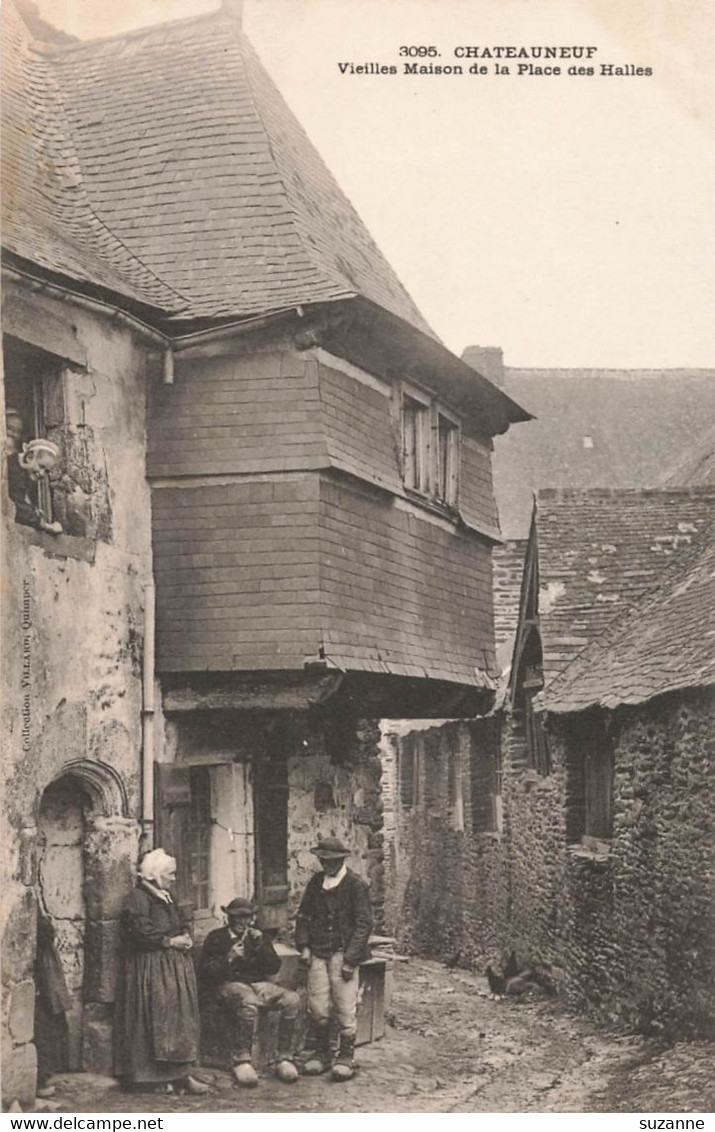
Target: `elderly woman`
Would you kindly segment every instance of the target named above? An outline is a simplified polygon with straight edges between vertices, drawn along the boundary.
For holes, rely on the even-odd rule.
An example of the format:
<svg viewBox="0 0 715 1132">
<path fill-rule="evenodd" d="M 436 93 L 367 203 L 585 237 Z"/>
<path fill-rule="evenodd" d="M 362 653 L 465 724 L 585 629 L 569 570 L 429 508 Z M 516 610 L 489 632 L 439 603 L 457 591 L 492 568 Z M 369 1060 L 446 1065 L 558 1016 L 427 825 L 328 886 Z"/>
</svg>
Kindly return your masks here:
<svg viewBox="0 0 715 1132">
<path fill-rule="evenodd" d="M 127 898 L 122 917 L 122 932 L 124 959 L 116 1005 L 116 1047 L 117 1071 L 128 1088 L 173 1087 L 201 1096 L 208 1091 L 207 1086 L 191 1077 L 190 1071 L 197 1057 L 199 1024 L 198 1000 L 194 968 L 189 952 L 192 946 L 189 926 L 173 899 L 170 890 L 176 876 L 176 861 L 161 849 L 155 849 L 144 856 L 140 864 L 138 885 Z"/>
</svg>

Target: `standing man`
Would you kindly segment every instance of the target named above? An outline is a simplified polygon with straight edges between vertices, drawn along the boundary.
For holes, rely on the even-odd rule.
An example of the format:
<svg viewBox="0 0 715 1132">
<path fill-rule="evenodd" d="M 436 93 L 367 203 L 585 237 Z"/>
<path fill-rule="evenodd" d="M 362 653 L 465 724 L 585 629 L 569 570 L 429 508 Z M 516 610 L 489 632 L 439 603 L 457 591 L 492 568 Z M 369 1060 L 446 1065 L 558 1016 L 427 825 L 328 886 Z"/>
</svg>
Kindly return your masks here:
<svg viewBox="0 0 715 1132">
<path fill-rule="evenodd" d="M 339 1029 L 339 1052 L 331 1073 L 335 1080 L 348 1080 L 354 1075 L 353 1058 L 356 1035 L 356 1013 L 359 977 L 357 968 L 359 963 L 369 957 L 368 942 L 373 922 L 368 885 L 345 864 L 350 851 L 337 837 L 322 838 L 311 851 L 318 857 L 323 869 L 308 882 L 297 916 L 295 939 L 302 961 L 308 963 L 308 1008 L 312 1031 L 307 1043 L 312 1053 L 304 1068 L 306 1074 L 315 1075 L 325 1072 L 331 1063 L 329 1026 L 331 1013 L 337 1018 Z"/>
<path fill-rule="evenodd" d="M 256 908 L 249 900 L 237 898 L 221 909 L 227 917 L 227 925 L 209 933 L 204 943 L 200 965 L 200 978 L 203 986 L 217 997 L 231 1023 L 234 1043 L 233 1056 L 235 1081 L 244 1088 L 257 1085 L 258 1079 L 252 1060 L 252 1048 L 258 1009 L 263 1008 L 280 1011 L 276 1066 L 276 1076 L 284 1083 L 294 1083 L 298 1077 L 293 1050 L 299 998 L 296 993 L 271 981 L 271 977 L 279 971 L 281 962 L 269 937 L 255 926 Z"/>
</svg>

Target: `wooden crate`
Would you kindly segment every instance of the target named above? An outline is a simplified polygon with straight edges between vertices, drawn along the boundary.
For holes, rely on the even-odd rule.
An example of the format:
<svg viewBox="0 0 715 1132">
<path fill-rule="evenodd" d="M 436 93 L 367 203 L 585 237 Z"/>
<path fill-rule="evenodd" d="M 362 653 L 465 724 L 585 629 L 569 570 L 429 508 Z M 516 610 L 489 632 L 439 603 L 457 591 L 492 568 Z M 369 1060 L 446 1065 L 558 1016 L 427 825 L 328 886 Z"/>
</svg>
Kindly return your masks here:
<svg viewBox="0 0 715 1132">
<path fill-rule="evenodd" d="M 386 959 L 374 958 L 361 963 L 359 967 L 359 984 L 357 1018 L 357 1033 L 356 1044 L 360 1045 L 369 1043 L 383 1037 L 385 1032 L 385 999 Z"/>
</svg>

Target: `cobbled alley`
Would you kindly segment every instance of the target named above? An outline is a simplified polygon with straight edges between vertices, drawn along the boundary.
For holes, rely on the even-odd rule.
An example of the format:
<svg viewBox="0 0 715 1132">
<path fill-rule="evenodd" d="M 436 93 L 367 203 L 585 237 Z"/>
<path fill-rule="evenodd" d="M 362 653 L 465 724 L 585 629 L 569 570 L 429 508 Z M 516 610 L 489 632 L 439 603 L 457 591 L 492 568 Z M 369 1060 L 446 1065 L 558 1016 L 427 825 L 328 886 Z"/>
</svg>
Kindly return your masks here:
<svg viewBox="0 0 715 1132">
<path fill-rule="evenodd" d="M 385 1039 L 358 1049 L 358 1072 L 351 1082 L 341 1085 L 324 1078 L 302 1078 L 295 1086 L 284 1086 L 265 1074 L 254 1090 L 238 1090 L 227 1072 L 203 1068 L 198 1075 L 212 1086 L 209 1097 L 127 1095 L 112 1079 L 83 1074 L 68 1074 L 55 1078 L 56 1095 L 46 1107 L 58 1112 L 255 1112 L 603 1112 L 684 1113 L 713 1111 L 712 1043 L 681 1043 L 668 1047 L 661 1039 L 629 1034 L 571 1014 L 555 1000 L 521 1001 L 491 997 L 485 978 L 466 972 L 449 970 L 440 964 L 414 959 L 399 965 Z"/>
</svg>

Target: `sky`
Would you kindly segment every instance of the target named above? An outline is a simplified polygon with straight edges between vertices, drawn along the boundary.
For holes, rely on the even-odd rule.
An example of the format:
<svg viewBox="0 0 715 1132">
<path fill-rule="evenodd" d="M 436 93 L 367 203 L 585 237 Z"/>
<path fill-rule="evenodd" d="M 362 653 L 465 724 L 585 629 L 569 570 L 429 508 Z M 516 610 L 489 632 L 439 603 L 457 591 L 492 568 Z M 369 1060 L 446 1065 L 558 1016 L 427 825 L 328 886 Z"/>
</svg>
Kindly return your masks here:
<svg viewBox="0 0 715 1132">
<path fill-rule="evenodd" d="M 711 78 L 715 39 L 712 0 L 390 0 L 244 0 L 244 26 L 269 72 L 425 316 L 445 343 L 459 354 L 469 344 L 501 346 L 508 365 L 531 367 L 715 367 L 715 219 L 715 81 Z M 57 26 L 85 38 L 211 10 L 217 0 L 39 0 L 40 11 Z M 509 75 L 495 73 L 495 59 L 480 59 L 488 74 L 467 74 L 471 62 L 454 57 L 456 46 L 595 46 L 594 75 L 518 75 L 512 61 Z M 402 73 L 405 62 L 463 65 L 465 75 L 417 76 Z M 398 75 L 341 74 L 340 63 L 396 65 Z M 400 56 L 400 47 L 435 47 L 440 55 L 432 60 Z M 541 61 L 541 65 L 587 66 L 587 59 Z M 631 70 L 627 75 L 600 75 L 602 63 Z M 652 76 L 631 73 L 637 67 L 652 69 Z"/>
</svg>

